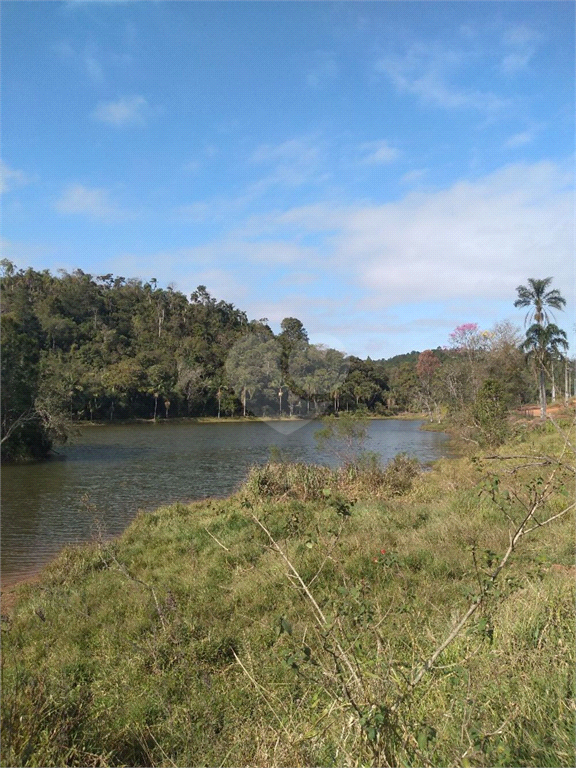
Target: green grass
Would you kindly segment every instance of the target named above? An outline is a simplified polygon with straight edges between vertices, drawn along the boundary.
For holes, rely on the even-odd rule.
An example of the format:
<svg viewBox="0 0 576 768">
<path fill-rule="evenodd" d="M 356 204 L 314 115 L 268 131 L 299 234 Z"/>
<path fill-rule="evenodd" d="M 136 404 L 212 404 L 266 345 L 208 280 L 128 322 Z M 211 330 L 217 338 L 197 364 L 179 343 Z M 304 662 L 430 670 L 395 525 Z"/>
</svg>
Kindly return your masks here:
<svg viewBox="0 0 576 768">
<path fill-rule="evenodd" d="M 2 765 L 40 766 L 353 765 L 574 766 L 574 577 L 569 568 L 574 562 L 573 514 L 569 514 L 523 538 L 482 605 L 411 693 L 406 684 L 471 604 L 484 578 L 508 547 L 510 519 L 518 521 L 522 503 L 543 486 L 552 469 L 526 460 L 465 458 L 439 461 L 430 472 L 415 475 L 404 457 L 387 468 L 338 471 L 278 463 L 254 470 L 240 493 L 228 499 L 175 505 L 140 515 L 119 539 L 67 550 L 46 569 L 39 584 L 22 585 L 21 597 L 3 627 Z M 497 451 L 501 456 L 559 454 L 562 436 L 552 427 L 531 426 Z M 560 466 L 539 519 L 562 510 L 573 497 L 573 473 Z M 301 584 L 257 520 L 261 522 L 306 585 L 326 620 L 319 622 Z"/>
</svg>

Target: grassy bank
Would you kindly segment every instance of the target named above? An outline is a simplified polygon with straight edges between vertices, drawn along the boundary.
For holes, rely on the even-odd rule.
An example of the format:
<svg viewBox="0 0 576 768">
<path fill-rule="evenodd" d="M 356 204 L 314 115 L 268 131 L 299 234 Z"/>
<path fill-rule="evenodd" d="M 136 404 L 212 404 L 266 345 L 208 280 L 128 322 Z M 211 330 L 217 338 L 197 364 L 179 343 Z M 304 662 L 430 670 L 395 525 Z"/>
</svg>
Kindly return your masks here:
<svg viewBox="0 0 576 768">
<path fill-rule="evenodd" d="M 430 472 L 415 475 L 413 463 L 401 457 L 385 470 L 372 466 L 337 471 L 278 463 L 254 470 L 240 493 L 228 499 L 167 507 L 139 516 L 118 540 L 67 550 L 46 570 L 40 582 L 22 586 L 22 596 L 3 623 L 2 764 L 102 766 L 287 765 L 574 766 L 574 544 L 573 521 L 573 456 L 559 429 L 534 424 L 492 454 L 438 462 Z M 520 533 L 512 550 L 510 534 Z"/>
</svg>

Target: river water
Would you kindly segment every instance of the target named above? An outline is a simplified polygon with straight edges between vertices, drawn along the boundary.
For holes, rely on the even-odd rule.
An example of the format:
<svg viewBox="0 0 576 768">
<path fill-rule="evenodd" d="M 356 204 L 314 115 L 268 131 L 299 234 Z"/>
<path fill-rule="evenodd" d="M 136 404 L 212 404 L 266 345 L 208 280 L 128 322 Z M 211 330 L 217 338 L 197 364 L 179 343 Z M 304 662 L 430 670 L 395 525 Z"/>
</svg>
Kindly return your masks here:
<svg viewBox="0 0 576 768">
<path fill-rule="evenodd" d="M 317 452 L 314 436 L 320 425 L 315 421 L 307 423 L 254 421 L 210 423 L 148 423 L 125 425 L 85 426 L 72 444 L 59 449 L 60 456 L 47 462 L 2 466 L 1 575 L 3 587 L 35 574 L 67 544 L 87 541 L 98 533 L 111 537 L 123 531 L 139 509 L 149 510 L 168 503 L 229 494 L 242 483 L 251 465 L 268 461 L 273 445 L 289 460 L 331 464 L 330 457 Z M 425 463 L 448 454 L 447 435 L 421 430 L 419 421 L 375 420 L 370 422 L 366 449 L 379 454 L 385 462 L 404 451 Z"/>
</svg>

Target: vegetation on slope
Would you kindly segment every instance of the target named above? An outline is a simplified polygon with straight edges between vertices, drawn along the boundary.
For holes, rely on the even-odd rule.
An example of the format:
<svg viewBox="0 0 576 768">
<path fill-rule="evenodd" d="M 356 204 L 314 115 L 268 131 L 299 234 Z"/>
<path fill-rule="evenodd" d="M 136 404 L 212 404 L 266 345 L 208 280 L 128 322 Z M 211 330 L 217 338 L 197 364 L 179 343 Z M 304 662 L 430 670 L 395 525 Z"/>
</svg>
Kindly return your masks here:
<svg viewBox="0 0 576 768">
<path fill-rule="evenodd" d="M 436 464 L 431 471 L 414 475 L 412 464 L 402 457 L 386 470 L 353 466 L 337 471 L 277 463 L 254 470 L 244 487 L 231 499 L 176 505 L 139 516 L 119 539 L 66 550 L 45 572 L 40 584 L 22 586 L 22 597 L 3 626 L 2 765 L 106 766 L 265 765 L 574 766 L 574 634 L 573 441 L 553 424 L 523 426 L 499 449 Z"/>
<path fill-rule="evenodd" d="M 544 414 L 548 383 L 552 401 L 573 391 L 573 371 L 566 356 L 566 335 L 562 330 L 547 323 L 546 306 L 562 309 L 565 302 L 557 290 L 548 290 L 552 279 L 528 281 L 530 287 L 520 286 L 517 307 L 533 307 L 534 320 L 523 343 L 520 332 L 510 324 L 498 323 L 489 331 L 467 322 L 455 329 L 446 348 L 412 353 L 377 362 L 312 344 L 300 319 L 286 317 L 275 335 L 265 319 L 249 321 L 245 313 L 226 301 L 216 301 L 202 285 L 188 297 L 176 290 L 159 288 L 154 278 L 147 282 L 108 275 L 94 276 L 79 270 L 54 277 L 49 271 L 17 270 L 10 261 L 2 260 L 2 336 L 1 439 L 3 460 L 46 457 L 53 442 L 64 442 L 77 421 L 212 416 L 294 417 L 364 410 L 386 416 L 404 412 L 425 412 L 432 421 L 448 418 L 479 443 L 494 442 L 496 434 L 485 434 L 481 414 L 487 402 L 497 400 L 503 412 L 535 400 L 539 393 Z"/>
<path fill-rule="evenodd" d="M 4 459 L 46 456 L 52 442 L 65 439 L 73 422 L 88 420 L 250 415 L 308 415 L 311 410 L 316 413 L 320 402 L 330 401 L 336 409 L 382 406 L 388 383 L 379 365 L 311 344 L 300 320 L 285 317 L 276 336 L 265 319 L 249 321 L 245 313 L 229 303 L 215 300 L 202 285 L 188 297 L 170 288 L 158 288 L 155 278 L 147 282 L 108 275 L 94 276 L 79 270 L 54 276 L 48 271 L 18 270 L 7 260 L 2 260 L 2 450 Z"/>
</svg>

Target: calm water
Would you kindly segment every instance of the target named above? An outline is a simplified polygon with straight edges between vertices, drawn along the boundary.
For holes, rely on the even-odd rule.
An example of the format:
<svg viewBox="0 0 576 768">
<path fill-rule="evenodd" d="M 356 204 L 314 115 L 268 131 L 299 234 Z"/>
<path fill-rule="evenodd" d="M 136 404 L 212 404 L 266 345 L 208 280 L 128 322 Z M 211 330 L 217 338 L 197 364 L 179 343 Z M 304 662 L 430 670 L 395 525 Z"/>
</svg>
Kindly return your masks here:
<svg viewBox="0 0 576 768">
<path fill-rule="evenodd" d="M 242 482 L 252 464 L 267 462 L 272 446 L 276 446 L 291 460 L 330 463 L 330 459 L 319 454 L 315 447 L 314 434 L 319 428 L 318 422 L 311 422 L 287 434 L 277 431 L 294 429 L 294 423 L 278 422 L 275 429 L 262 422 L 245 423 L 167 423 L 85 427 L 73 444 L 59 449 L 62 458 L 35 464 L 2 466 L 1 568 L 2 585 L 6 586 L 39 570 L 65 545 L 90 539 L 100 529 L 108 536 L 120 534 L 139 509 L 152 509 L 171 502 L 227 495 Z M 419 430 L 420 421 L 371 421 L 366 448 L 380 454 L 385 462 L 402 450 L 425 462 L 447 454 L 446 435 Z"/>
</svg>

